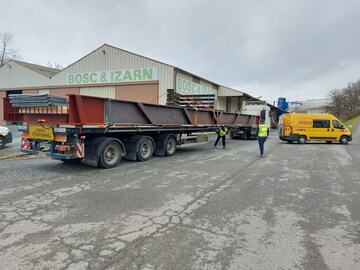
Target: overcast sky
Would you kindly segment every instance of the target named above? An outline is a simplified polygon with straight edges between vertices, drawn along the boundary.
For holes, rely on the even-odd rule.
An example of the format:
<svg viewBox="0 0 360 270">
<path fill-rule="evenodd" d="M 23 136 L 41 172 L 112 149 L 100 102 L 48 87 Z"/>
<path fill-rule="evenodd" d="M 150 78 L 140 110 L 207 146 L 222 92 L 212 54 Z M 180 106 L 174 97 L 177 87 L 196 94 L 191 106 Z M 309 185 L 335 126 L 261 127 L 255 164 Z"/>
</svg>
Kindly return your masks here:
<svg viewBox="0 0 360 270">
<path fill-rule="evenodd" d="M 260 96 L 270 104 L 281 96 L 290 101 L 326 98 L 330 90 L 344 87 L 350 82 L 354 82 L 360 79 L 360 0 L 182 0 L 178 1 L 166 0 L 60 0 L 0 0 L 2 11 L 0 17 L 0 31 L 12 33 L 22 61 L 44 65 L 49 62 L 58 63 L 65 67 L 76 61 L 106 43 L 180 68 L 218 84 L 237 89 L 256 97 Z"/>
</svg>

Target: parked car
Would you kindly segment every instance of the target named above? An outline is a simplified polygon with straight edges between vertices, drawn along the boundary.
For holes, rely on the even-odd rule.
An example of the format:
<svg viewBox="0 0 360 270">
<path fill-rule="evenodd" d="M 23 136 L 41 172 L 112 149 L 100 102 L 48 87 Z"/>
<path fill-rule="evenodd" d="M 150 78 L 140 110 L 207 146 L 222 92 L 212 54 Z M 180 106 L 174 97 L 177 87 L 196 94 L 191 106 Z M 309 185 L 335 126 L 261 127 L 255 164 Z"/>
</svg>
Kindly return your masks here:
<svg viewBox="0 0 360 270">
<path fill-rule="evenodd" d="M 8 127 L 0 126 L 0 149 L 4 147 L 7 144 L 12 142 L 13 137 L 11 132 Z"/>
</svg>

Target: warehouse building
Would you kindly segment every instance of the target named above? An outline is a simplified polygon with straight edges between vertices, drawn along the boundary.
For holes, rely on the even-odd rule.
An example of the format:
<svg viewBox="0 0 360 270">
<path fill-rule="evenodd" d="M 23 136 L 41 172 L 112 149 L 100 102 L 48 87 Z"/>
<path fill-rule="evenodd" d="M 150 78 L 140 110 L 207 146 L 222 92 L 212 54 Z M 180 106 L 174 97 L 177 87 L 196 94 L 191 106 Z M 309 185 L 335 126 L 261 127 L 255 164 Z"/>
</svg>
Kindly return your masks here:
<svg viewBox="0 0 360 270">
<path fill-rule="evenodd" d="M 0 68 L 0 124 L 5 124 L 3 113 L 3 97 L 13 94 L 48 94 L 62 96 L 73 94 L 88 95 L 156 104 L 186 106 L 202 108 L 213 108 L 229 112 L 240 112 L 243 100 L 257 100 L 248 94 L 223 86 L 197 76 L 174 66 L 167 64 L 124 50 L 105 44 L 94 51 L 62 70 L 55 69 L 14 60 L 10 61 Z"/>
</svg>

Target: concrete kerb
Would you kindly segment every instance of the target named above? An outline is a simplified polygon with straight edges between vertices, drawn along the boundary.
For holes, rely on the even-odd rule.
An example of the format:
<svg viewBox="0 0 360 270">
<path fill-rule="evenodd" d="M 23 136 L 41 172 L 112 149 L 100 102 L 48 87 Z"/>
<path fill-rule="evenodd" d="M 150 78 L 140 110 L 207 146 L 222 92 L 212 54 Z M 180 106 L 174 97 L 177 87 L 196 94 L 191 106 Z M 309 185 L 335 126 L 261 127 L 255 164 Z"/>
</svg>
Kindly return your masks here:
<svg viewBox="0 0 360 270">
<path fill-rule="evenodd" d="M 20 152 L 17 152 L 9 154 L 2 156 L 0 156 L 0 160 L 11 159 L 11 158 L 15 158 L 23 156 L 27 156 L 30 154 Z"/>
</svg>

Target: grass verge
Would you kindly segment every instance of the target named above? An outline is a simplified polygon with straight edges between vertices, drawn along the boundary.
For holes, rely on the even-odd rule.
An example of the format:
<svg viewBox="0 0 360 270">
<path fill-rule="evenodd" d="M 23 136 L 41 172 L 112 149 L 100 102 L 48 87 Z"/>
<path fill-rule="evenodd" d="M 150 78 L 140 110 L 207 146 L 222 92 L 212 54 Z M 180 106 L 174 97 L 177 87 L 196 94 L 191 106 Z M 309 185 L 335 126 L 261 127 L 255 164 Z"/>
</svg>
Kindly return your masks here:
<svg viewBox="0 0 360 270">
<path fill-rule="evenodd" d="M 344 123 L 345 127 L 346 126 L 351 132 L 352 130 L 355 126 L 357 121 L 360 121 L 360 115 L 356 117 L 351 119 Z"/>
</svg>

